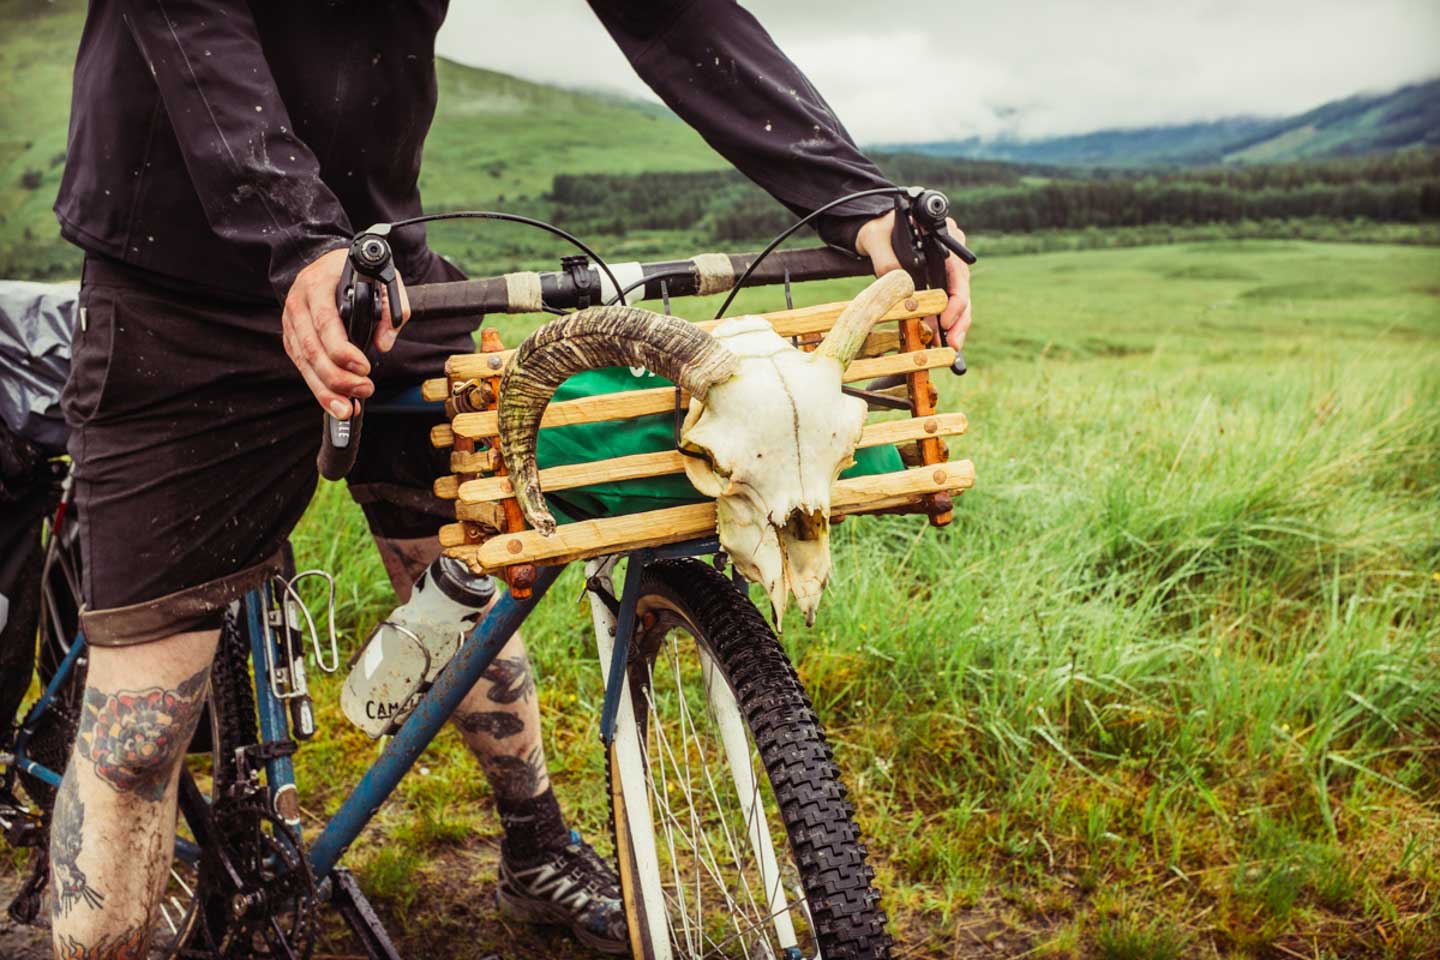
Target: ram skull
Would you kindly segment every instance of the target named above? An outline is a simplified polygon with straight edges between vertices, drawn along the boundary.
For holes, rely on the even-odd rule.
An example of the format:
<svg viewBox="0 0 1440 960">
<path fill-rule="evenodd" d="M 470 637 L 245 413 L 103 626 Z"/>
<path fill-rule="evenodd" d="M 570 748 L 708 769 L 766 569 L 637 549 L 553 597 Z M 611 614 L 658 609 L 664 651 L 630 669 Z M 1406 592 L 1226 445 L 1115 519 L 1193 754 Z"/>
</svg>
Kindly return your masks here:
<svg viewBox="0 0 1440 960">
<path fill-rule="evenodd" d="M 531 335 L 514 353 L 502 379 L 499 406 L 500 443 L 520 507 L 531 526 L 548 537 L 556 526 L 541 494 L 534 448 L 543 411 L 557 387 L 573 374 L 590 369 L 617 366 L 644 367 L 679 384 L 692 398 L 681 436 L 687 476 L 699 492 L 716 499 L 719 540 L 743 576 L 764 586 L 780 624 L 790 593 L 811 625 L 830 571 L 829 533 L 832 484 L 851 463 L 863 430 L 867 404 L 842 393 L 842 375 L 877 320 L 915 288 L 907 274 L 898 270 L 878 279 L 848 305 L 815 352 L 803 352 L 784 339 L 760 316 L 727 319 L 710 334 L 685 321 L 632 307 L 594 307 L 551 321 Z"/>
</svg>

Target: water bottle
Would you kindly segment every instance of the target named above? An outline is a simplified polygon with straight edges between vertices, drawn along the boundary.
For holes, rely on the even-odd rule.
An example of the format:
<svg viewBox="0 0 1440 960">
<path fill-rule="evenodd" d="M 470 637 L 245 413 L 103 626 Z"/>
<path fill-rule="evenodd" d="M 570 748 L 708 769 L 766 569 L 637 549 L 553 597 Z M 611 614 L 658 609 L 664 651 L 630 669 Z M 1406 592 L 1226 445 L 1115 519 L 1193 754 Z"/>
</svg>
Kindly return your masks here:
<svg viewBox="0 0 1440 960">
<path fill-rule="evenodd" d="M 411 597 L 379 624 L 354 656 L 341 695 L 341 707 L 348 719 L 373 739 L 398 729 L 477 623 L 497 592 L 494 582 L 489 576 L 472 574 L 462 562 L 443 556 L 437 558 L 415 583 Z"/>
</svg>

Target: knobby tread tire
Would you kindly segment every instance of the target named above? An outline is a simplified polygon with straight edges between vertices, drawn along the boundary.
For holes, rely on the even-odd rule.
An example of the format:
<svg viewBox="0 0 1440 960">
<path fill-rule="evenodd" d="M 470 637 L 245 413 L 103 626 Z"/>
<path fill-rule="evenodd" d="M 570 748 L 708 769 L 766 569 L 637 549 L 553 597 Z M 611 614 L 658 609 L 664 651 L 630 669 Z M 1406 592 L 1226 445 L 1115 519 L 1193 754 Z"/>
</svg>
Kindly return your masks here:
<svg viewBox="0 0 1440 960">
<path fill-rule="evenodd" d="M 744 593 L 718 571 L 694 558 L 654 562 L 643 572 L 639 595 L 642 610 L 647 597 L 659 597 L 680 610 L 696 629 L 696 640 L 705 645 L 729 681 L 767 773 L 789 839 L 794 863 L 799 869 L 819 947 L 824 960 L 881 960 L 889 957 L 892 944 L 870 866 L 838 768 L 815 711 L 789 659 L 768 623 Z M 660 638 L 638 637 L 631 654 L 630 686 L 637 717 L 646 716 L 642 687 L 649 664 L 658 652 Z"/>
</svg>

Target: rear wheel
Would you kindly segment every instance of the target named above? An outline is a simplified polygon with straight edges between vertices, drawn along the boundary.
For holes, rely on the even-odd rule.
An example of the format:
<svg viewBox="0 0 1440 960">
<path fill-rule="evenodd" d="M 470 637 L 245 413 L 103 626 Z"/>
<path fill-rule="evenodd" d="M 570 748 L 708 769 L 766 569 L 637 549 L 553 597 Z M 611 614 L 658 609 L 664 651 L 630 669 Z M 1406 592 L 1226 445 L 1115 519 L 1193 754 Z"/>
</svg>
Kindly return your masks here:
<svg viewBox="0 0 1440 960">
<path fill-rule="evenodd" d="M 611 794 L 617 851 L 635 955 L 646 958 L 685 957 L 792 960 L 888 957 L 890 942 L 863 844 L 828 744 L 794 670 L 772 630 L 746 596 L 721 574 L 695 559 L 654 563 L 641 573 L 636 630 L 627 677 L 629 695 L 610 755 Z"/>
</svg>

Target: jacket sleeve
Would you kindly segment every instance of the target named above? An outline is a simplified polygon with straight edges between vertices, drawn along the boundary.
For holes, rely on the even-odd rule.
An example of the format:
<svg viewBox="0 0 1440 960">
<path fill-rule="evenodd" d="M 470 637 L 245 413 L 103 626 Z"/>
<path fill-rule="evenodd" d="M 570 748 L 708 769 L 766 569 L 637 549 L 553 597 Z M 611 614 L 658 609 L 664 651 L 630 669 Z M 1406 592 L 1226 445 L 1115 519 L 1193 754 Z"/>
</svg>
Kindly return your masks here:
<svg viewBox="0 0 1440 960">
<path fill-rule="evenodd" d="M 301 268 L 320 254 L 347 244 L 353 231 L 339 202 L 321 180 L 318 159 L 296 135 L 267 64 L 249 4 L 235 0 L 124 0 L 125 21 L 153 76 L 192 181 L 213 231 L 229 242 L 267 252 L 271 285 L 281 303 Z"/>
<path fill-rule="evenodd" d="M 796 214 L 805 215 L 842 194 L 890 184 L 871 161 L 865 157 L 818 91 L 783 53 L 756 19 L 733 0 L 591 0 L 590 5 L 643 80 L 720 154 Z M 866 220 L 894 208 L 891 197 L 877 196 L 853 201 L 820 218 L 819 229 L 824 240 L 853 251 L 856 232 Z"/>
</svg>

